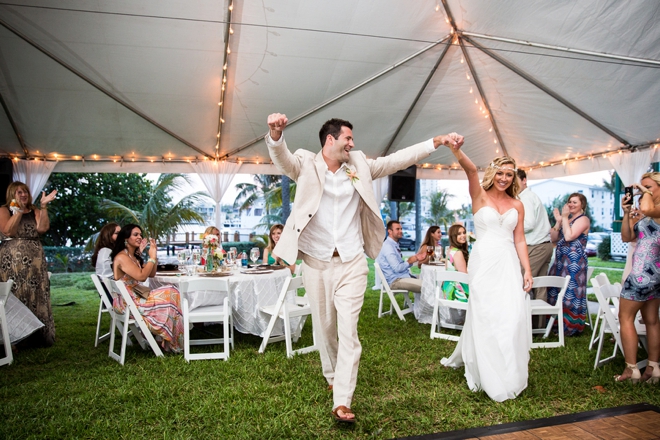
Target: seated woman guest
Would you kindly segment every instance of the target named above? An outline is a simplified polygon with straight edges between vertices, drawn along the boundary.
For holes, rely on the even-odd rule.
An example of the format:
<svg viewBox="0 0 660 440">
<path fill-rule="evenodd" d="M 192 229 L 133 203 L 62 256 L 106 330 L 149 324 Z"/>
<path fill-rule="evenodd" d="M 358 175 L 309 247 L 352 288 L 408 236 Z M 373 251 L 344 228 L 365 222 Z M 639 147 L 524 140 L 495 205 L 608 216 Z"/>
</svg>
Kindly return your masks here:
<svg viewBox="0 0 660 440">
<path fill-rule="evenodd" d="M 442 236 L 442 232 L 439 226 L 433 226 L 429 227 L 427 231 L 424 239 L 418 251 L 417 255 L 421 258 L 418 262 L 418 266 L 421 267 L 422 264 L 426 264 L 429 262 L 430 256 L 427 252 L 427 246 L 432 246 L 434 247 L 440 245 L 440 241 Z"/>
<path fill-rule="evenodd" d="M 264 250 L 262 262 L 269 265 L 283 265 L 288 267 L 293 272 L 295 269 L 295 264 L 289 264 L 278 257 L 273 256 L 272 252 L 280 238 L 284 227 L 282 224 L 275 224 L 270 228 L 269 237 L 269 241 L 268 245 Z"/>
<path fill-rule="evenodd" d="M 632 205 L 629 195 L 625 196 L 622 205 L 624 212 L 622 223 L 621 237 L 624 242 L 630 242 L 636 239 L 637 244 L 633 254 L 630 275 L 625 279 L 620 298 L 619 315 L 621 337 L 626 366 L 624 373 L 614 378 L 620 382 L 628 380 L 634 383 L 641 381 L 655 384 L 660 381 L 660 369 L 658 363 L 660 355 L 660 324 L 659 319 L 660 297 L 660 171 L 642 174 L 641 183 L 632 184 L 641 192 L 639 211 L 645 216 L 631 227 L 630 217 Z M 641 311 L 646 329 L 648 348 L 648 364 L 642 376 L 637 365 L 638 337 L 634 321 L 638 311 Z"/>
<path fill-rule="evenodd" d="M 183 323 L 180 302 L 180 293 L 173 286 L 165 286 L 143 293 L 145 286 L 140 284 L 156 274 L 157 260 L 157 250 L 156 243 L 153 238 L 149 240 L 149 258 L 145 264 L 139 251 L 143 241 L 141 228 L 133 223 L 121 228 L 111 255 L 113 262 L 114 279 L 122 281 L 126 284 L 127 290 L 137 305 L 140 312 L 151 332 L 164 350 L 171 352 L 180 352 L 183 348 Z M 125 305 L 121 297 L 116 296 L 113 305 L 119 312 L 123 312 Z"/>
<path fill-rule="evenodd" d="M 117 236 L 121 228 L 117 223 L 107 223 L 100 231 L 98 235 L 91 261 L 97 275 L 108 278 L 113 277 L 111 254 L 114 247 Z"/>
<path fill-rule="evenodd" d="M 450 227 L 449 232 L 450 251 L 447 256 L 446 270 L 467 273 L 467 263 L 469 258 L 466 231 L 463 225 L 455 224 Z M 447 281 L 443 283 L 442 289 L 447 299 L 456 300 L 467 303 L 469 295 L 469 288 L 467 284 Z"/>
<path fill-rule="evenodd" d="M 583 194 L 574 193 L 569 196 L 567 204 L 563 206 L 561 214 L 557 208 L 554 209 L 555 225 L 551 230 L 551 242 L 556 243 L 555 260 L 547 275 L 564 277 L 570 274 L 570 281 L 563 300 L 563 315 L 564 334 L 569 336 L 580 335 L 584 329 L 587 310 L 587 298 L 586 294 L 588 261 L 586 254 L 587 237 L 590 226 L 590 220 L 585 214 L 587 207 L 587 199 Z M 552 305 L 556 304 L 559 288 L 548 288 L 547 293 L 548 303 Z"/>
<path fill-rule="evenodd" d="M 21 343 L 25 346 L 51 346 L 55 341 L 55 329 L 50 300 L 50 285 L 44 251 L 38 236 L 48 231 L 50 226 L 47 208 L 49 203 L 55 199 L 57 191 L 53 191 L 49 194 L 42 193 L 39 207 L 34 205 L 29 188 L 23 182 L 13 182 L 7 188 L 6 197 L 7 203 L 0 208 L 0 237 L 3 241 L 0 245 L 0 281 L 4 282 L 11 278 L 14 282 L 12 292 L 45 326 Z"/>
</svg>

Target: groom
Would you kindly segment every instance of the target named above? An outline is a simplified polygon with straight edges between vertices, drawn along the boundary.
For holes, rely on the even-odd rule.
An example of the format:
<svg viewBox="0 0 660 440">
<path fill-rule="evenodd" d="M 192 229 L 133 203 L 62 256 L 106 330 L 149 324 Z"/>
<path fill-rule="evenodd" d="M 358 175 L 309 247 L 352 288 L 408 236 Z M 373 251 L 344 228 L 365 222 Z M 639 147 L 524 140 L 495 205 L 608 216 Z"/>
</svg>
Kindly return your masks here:
<svg viewBox="0 0 660 440">
<path fill-rule="evenodd" d="M 322 149 L 317 153 L 301 149 L 292 154 L 284 141 L 283 133 L 288 121 L 284 114 L 275 113 L 268 116 L 269 133 L 265 138 L 273 163 L 286 175 L 297 182 L 296 202 L 273 254 L 285 261 L 293 262 L 300 258 L 304 261 L 303 277 L 311 308 L 324 375 L 333 393 L 333 415 L 338 422 L 355 423 L 355 417 L 350 408 L 356 383 L 361 347 L 357 332 L 357 324 L 366 289 L 368 268 L 364 253 L 375 260 L 380 250 L 384 235 L 384 226 L 372 186 L 372 181 L 408 167 L 431 154 L 440 144 L 459 148 L 463 143 L 463 137 L 455 133 L 434 138 L 384 157 L 369 160 L 361 151 L 352 151 L 354 144 L 351 122 L 339 119 L 330 119 L 320 129 L 319 136 Z"/>
</svg>

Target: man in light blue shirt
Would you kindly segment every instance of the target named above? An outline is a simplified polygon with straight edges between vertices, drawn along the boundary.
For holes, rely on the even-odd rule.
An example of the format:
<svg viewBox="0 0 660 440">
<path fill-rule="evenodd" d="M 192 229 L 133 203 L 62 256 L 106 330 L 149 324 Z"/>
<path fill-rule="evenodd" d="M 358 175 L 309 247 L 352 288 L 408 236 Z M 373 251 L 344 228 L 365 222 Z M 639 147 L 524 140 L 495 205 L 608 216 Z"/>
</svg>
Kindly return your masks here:
<svg viewBox="0 0 660 440">
<path fill-rule="evenodd" d="M 391 289 L 398 290 L 407 290 L 417 293 L 421 293 L 421 280 L 413 277 L 410 271 L 410 267 L 419 260 L 417 255 L 413 255 L 404 261 L 400 250 L 398 242 L 403 236 L 403 231 L 400 222 L 392 220 L 387 223 L 388 238 L 384 242 L 376 261 L 380 266 L 385 278 Z"/>
</svg>

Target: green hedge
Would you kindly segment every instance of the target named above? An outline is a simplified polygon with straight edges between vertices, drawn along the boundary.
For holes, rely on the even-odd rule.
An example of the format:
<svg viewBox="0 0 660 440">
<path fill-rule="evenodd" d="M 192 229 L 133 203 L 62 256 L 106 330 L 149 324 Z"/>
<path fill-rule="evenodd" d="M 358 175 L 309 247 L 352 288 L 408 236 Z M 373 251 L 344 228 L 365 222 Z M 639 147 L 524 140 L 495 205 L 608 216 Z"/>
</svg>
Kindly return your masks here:
<svg viewBox="0 0 660 440">
<path fill-rule="evenodd" d="M 602 241 L 598 246 L 597 251 L 597 257 L 604 261 L 607 261 L 611 259 L 611 236 L 605 236 Z"/>
<path fill-rule="evenodd" d="M 43 246 L 48 268 L 48 271 L 55 273 L 66 272 L 93 272 L 94 270 L 91 264 L 91 252 L 85 252 L 83 247 Z"/>
</svg>

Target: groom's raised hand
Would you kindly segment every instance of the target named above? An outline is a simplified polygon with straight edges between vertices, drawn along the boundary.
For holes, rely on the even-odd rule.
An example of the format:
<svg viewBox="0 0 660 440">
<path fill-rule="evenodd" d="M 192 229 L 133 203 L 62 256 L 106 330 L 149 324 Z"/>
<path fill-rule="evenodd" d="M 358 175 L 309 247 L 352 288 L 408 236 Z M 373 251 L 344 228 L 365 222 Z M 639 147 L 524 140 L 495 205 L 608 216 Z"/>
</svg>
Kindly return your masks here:
<svg viewBox="0 0 660 440">
<path fill-rule="evenodd" d="M 282 132 L 287 125 L 288 121 L 286 115 L 277 113 L 275 113 L 268 116 L 267 121 L 270 131 L 270 136 L 272 140 L 277 141 L 281 138 Z"/>
</svg>

